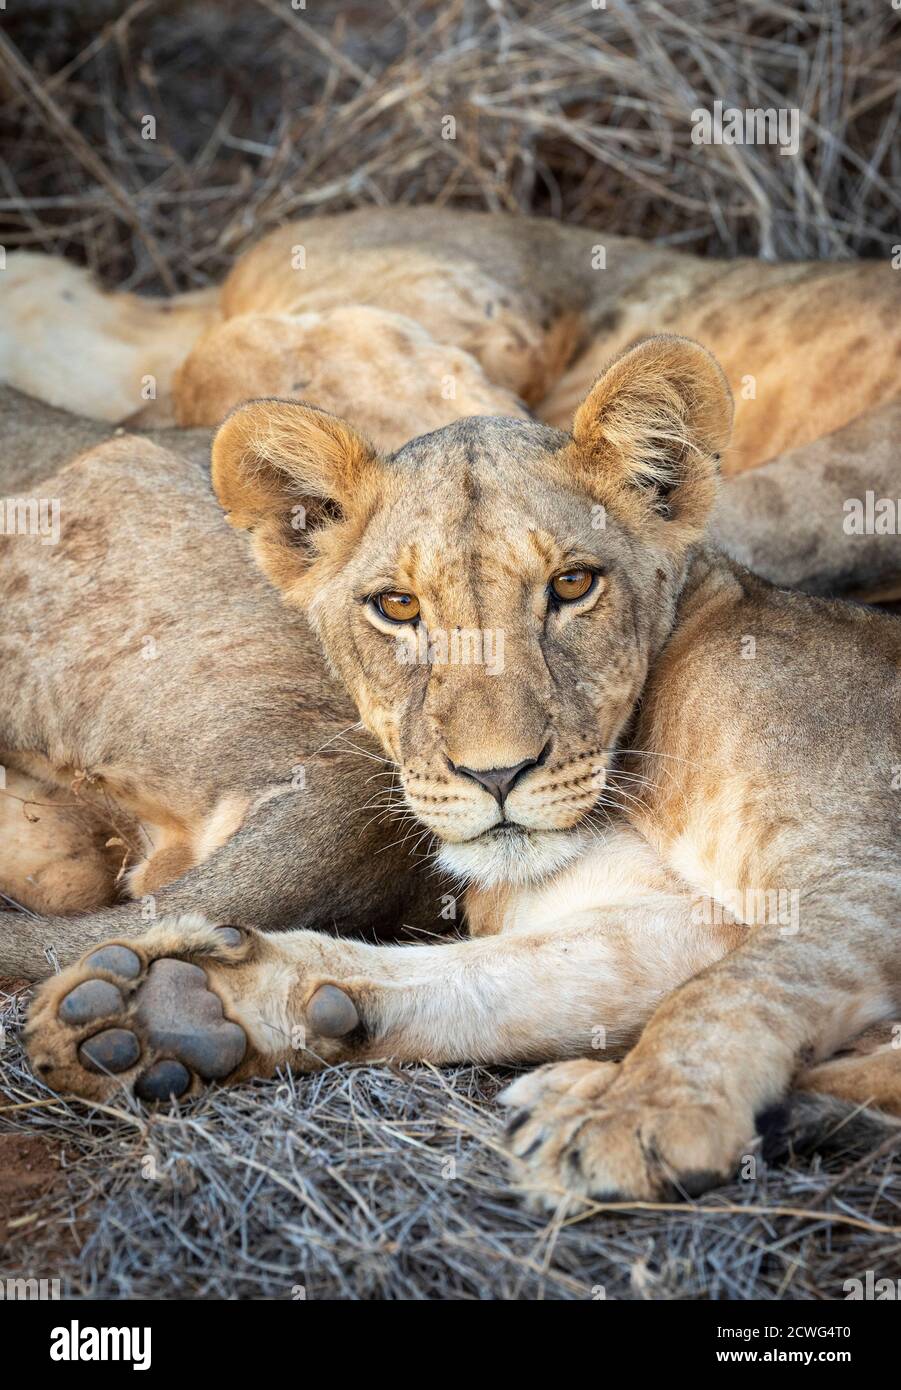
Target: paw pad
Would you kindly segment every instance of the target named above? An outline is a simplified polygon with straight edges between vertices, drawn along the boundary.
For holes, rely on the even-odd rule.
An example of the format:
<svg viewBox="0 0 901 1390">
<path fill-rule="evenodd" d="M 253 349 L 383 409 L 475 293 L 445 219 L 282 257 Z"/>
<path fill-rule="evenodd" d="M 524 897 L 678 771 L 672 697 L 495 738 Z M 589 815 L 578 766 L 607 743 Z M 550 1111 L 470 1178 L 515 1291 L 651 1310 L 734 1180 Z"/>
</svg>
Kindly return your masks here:
<svg viewBox="0 0 901 1390">
<path fill-rule="evenodd" d="M 64 997 L 59 1007 L 58 1016 L 64 1022 L 72 1024 L 82 1024 L 106 1017 L 121 1010 L 124 1002 L 121 992 L 115 985 L 100 979 L 86 980 L 77 986 Z"/>
<path fill-rule="evenodd" d="M 110 944 L 99 949 L 87 957 L 85 964 L 93 968 L 105 970 L 121 978 L 128 980 L 137 979 L 141 970 L 141 961 L 138 955 L 129 948 L 120 945 Z"/>
<path fill-rule="evenodd" d="M 138 1080 L 135 1086 L 135 1093 L 139 1098 L 149 1101 L 159 1101 L 181 1096 L 188 1089 L 191 1079 L 189 1071 L 179 1062 L 173 1059 L 164 1059 L 152 1065 Z"/>
<path fill-rule="evenodd" d="M 92 1072 L 104 1072 L 119 1073 L 135 1065 L 140 1056 L 140 1045 L 136 1036 L 130 1031 L 120 1028 L 112 1028 L 102 1032 L 85 1041 L 79 1049 L 79 1057 L 83 1065 Z"/>
<path fill-rule="evenodd" d="M 307 1018 L 314 1032 L 322 1038 L 336 1038 L 344 1036 L 358 1026 L 359 1022 L 358 1012 L 351 998 L 337 986 L 326 984 L 319 987 L 310 999 L 306 1010 Z"/>
<path fill-rule="evenodd" d="M 223 1002 L 217 991 L 219 961 L 208 961 L 209 971 L 180 956 L 161 955 L 147 962 L 147 951 L 114 942 L 97 948 L 62 975 L 41 988 L 29 1026 L 29 1046 L 35 1068 L 53 1089 L 68 1090 L 101 1100 L 127 1083 L 142 1101 L 166 1101 L 195 1091 L 199 1082 L 225 1079 L 239 1067 L 249 1048 L 244 1029 L 225 1017 Z M 248 933 L 230 925 L 221 929 L 220 939 L 229 947 L 244 943 Z"/>
<path fill-rule="evenodd" d="M 240 1064 L 246 1050 L 246 1038 L 243 1029 L 225 1019 L 221 1000 L 209 990 L 205 973 L 199 966 L 174 958 L 162 958 L 153 962 L 138 996 L 136 1020 L 141 1027 L 151 1048 L 159 1052 L 172 1053 L 188 1067 L 206 1079 L 223 1079 Z"/>
</svg>

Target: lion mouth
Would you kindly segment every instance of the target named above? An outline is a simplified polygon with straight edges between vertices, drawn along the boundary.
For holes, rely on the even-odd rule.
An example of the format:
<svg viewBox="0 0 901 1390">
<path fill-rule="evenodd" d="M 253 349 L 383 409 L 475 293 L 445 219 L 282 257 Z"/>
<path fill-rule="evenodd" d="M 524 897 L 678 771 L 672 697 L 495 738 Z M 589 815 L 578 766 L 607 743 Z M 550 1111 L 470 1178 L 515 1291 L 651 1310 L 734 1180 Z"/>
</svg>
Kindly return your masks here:
<svg viewBox="0 0 901 1390">
<path fill-rule="evenodd" d="M 473 846 L 483 845 L 505 839 L 512 840 L 527 836 L 531 833 L 530 829 L 516 822 L 504 819 L 463 840 L 446 842 L 446 843 Z"/>
<path fill-rule="evenodd" d="M 512 846 L 538 838 L 544 839 L 548 837 L 564 839 L 578 832 L 578 826 L 565 828 L 555 827 L 528 826 L 504 819 L 467 840 L 458 843 L 471 846 L 507 844 Z"/>
<path fill-rule="evenodd" d="M 442 844 L 438 859 L 446 870 L 462 881 L 486 889 L 502 883 L 522 887 L 543 881 L 589 848 L 591 843 L 585 836 L 563 829 L 536 829 L 503 820 L 468 841 Z"/>
<path fill-rule="evenodd" d="M 482 832 L 467 843 L 476 843 L 489 841 L 493 839 L 527 839 L 534 836 L 545 836 L 566 837 L 578 833 L 581 827 L 577 824 L 569 827 L 557 827 L 529 826 L 505 819 Z"/>
<path fill-rule="evenodd" d="M 529 840 L 534 834 L 563 833 L 554 831 L 545 831 L 504 819 L 463 843 L 474 845 L 483 845 L 505 843 L 512 845 Z"/>
</svg>

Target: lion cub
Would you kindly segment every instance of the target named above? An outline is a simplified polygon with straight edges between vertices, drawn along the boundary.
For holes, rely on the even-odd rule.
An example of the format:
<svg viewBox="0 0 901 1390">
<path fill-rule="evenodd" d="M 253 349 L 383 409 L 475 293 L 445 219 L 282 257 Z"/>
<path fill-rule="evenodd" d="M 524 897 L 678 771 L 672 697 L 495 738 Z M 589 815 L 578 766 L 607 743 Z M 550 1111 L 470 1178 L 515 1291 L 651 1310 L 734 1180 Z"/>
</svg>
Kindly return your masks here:
<svg viewBox="0 0 901 1390">
<path fill-rule="evenodd" d="M 732 414 L 731 395 L 716 361 L 695 342 L 660 336 L 618 357 L 576 410 L 571 434 L 518 418 L 462 419 L 383 458 L 341 420 L 298 402 L 255 401 L 229 416 L 213 443 L 213 484 L 233 526 L 248 532 L 256 562 L 290 605 L 305 610 L 331 663 L 396 769 L 404 805 L 436 839 L 442 864 L 470 884 L 474 939 L 449 945 L 383 948 L 301 931 L 273 937 L 192 917 L 168 920 L 142 938 L 107 944 L 40 989 L 31 1019 L 31 1057 L 51 1085 L 102 1097 L 124 1081 L 148 1099 L 186 1093 L 206 1080 L 383 1056 L 561 1061 L 525 1076 L 510 1089 L 513 1150 L 538 1198 L 555 1206 L 562 1192 L 644 1199 L 701 1190 L 729 1173 L 754 1139 L 756 1122 L 794 1083 L 821 1085 L 824 1059 L 901 1005 L 901 893 L 898 804 L 892 781 L 901 699 L 901 626 L 891 617 L 775 589 L 708 545 L 705 536 Z M 867 1074 L 868 1098 L 898 1101 L 897 1072 L 887 1057 Z M 607 1059 L 638 1039 L 621 1065 Z"/>
</svg>

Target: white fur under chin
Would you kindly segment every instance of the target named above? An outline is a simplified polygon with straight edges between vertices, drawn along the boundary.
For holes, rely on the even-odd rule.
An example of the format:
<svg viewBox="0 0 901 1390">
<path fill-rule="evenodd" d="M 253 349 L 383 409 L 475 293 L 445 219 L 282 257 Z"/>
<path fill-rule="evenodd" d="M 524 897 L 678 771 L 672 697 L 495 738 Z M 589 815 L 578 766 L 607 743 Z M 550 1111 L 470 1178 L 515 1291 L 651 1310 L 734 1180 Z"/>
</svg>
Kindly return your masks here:
<svg viewBox="0 0 901 1390">
<path fill-rule="evenodd" d="M 587 851 L 593 841 L 587 833 L 576 831 L 529 831 L 519 834 L 489 834 L 467 842 L 443 844 L 438 854 L 438 860 L 442 868 L 466 883 L 486 890 L 504 883 L 520 887 L 540 882 Z"/>
</svg>

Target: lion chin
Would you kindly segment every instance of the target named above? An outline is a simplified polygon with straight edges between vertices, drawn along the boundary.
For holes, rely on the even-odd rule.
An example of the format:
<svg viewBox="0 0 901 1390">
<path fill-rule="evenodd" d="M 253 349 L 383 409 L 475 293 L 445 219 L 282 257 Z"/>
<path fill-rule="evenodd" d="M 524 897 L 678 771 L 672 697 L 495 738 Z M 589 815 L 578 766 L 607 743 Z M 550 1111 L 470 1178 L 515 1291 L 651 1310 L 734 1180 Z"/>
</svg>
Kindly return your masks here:
<svg viewBox="0 0 901 1390">
<path fill-rule="evenodd" d="M 437 856 L 441 867 L 468 885 L 488 889 L 503 884 L 523 886 L 540 882 L 586 852 L 592 841 L 587 831 L 571 830 L 527 830 L 512 826 L 492 829 L 469 841 L 443 844 Z"/>
</svg>

